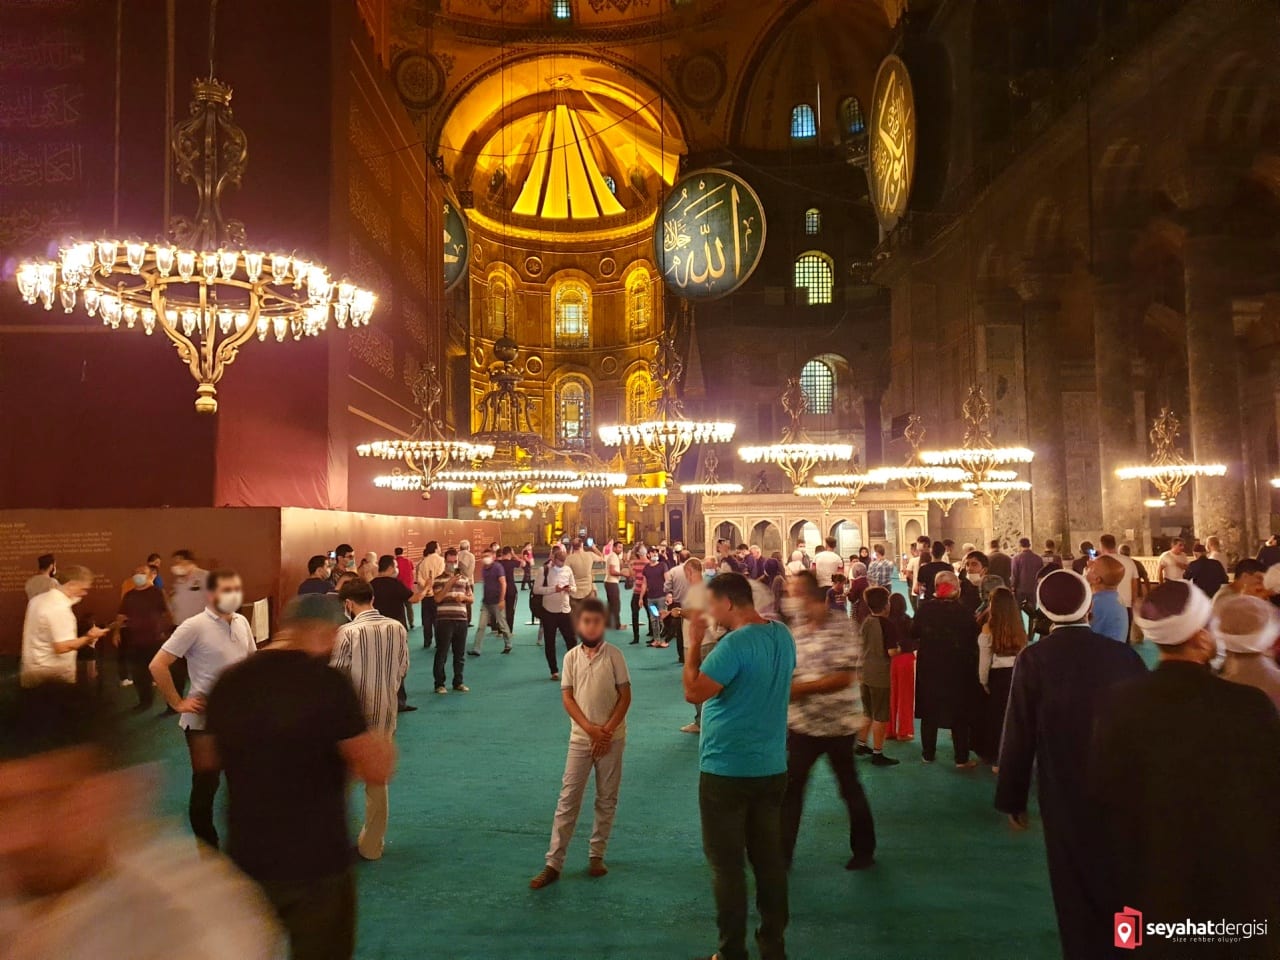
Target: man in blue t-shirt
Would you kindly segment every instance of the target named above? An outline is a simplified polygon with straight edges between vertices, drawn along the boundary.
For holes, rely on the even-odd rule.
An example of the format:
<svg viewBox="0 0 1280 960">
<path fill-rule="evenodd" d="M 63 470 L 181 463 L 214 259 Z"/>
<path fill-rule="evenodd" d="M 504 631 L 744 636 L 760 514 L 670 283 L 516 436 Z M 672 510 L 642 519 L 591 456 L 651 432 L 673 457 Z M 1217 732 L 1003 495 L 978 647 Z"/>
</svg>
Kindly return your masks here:
<svg viewBox="0 0 1280 960">
<path fill-rule="evenodd" d="M 683 676 L 685 696 L 690 703 L 703 704 L 699 796 L 704 849 L 712 870 L 719 936 L 717 960 L 746 960 L 748 911 L 744 851 L 755 873 L 760 924 L 756 936 L 762 960 L 785 960 L 784 934 L 788 919 L 787 871 L 781 831 L 781 811 L 786 785 L 787 756 L 786 745 L 788 706 L 796 656 L 793 638 L 784 624 L 764 620 L 755 609 L 750 582 L 739 573 L 721 573 L 709 582 L 707 612 L 727 632 L 703 661 L 702 646 L 707 624 L 703 619 L 691 620 Z"/>
</svg>

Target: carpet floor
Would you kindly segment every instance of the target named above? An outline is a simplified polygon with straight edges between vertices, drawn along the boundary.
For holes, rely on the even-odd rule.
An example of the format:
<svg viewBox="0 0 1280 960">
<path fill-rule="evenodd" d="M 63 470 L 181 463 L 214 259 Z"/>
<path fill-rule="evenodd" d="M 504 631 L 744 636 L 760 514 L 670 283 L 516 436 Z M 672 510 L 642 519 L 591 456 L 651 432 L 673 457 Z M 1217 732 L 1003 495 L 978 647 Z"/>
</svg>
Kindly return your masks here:
<svg viewBox="0 0 1280 960">
<path fill-rule="evenodd" d="M 407 689 L 418 712 L 402 715 L 398 733 L 399 767 L 390 792 L 391 815 L 386 854 L 380 862 L 359 864 L 359 956 L 363 960 L 491 960 L 495 958 L 681 960 L 713 952 L 715 933 L 709 875 L 701 851 L 697 799 L 697 737 L 679 732 L 694 712 L 682 699 L 675 650 L 628 645 L 630 631 L 609 634 L 628 656 L 634 692 L 616 825 L 608 851 L 609 876 L 598 880 L 586 877 L 591 787 L 561 882 L 536 893 L 526 883 L 542 867 L 564 762 L 569 723 L 527 617 L 527 594 L 521 593 L 514 653 L 503 657 L 498 639 L 489 637 L 483 657 L 468 659 L 465 679 L 472 692 L 435 695 L 420 629 L 411 634 L 412 659 Z M 944 731 L 936 765 L 921 764 L 918 739 L 886 747 L 902 764 L 885 769 L 858 763 L 878 832 L 877 866 L 865 872 L 847 873 L 847 818 L 830 771 L 820 764 L 811 779 L 791 883 L 790 956 L 804 960 L 855 957 L 871 960 L 1018 960 L 1059 955 L 1040 826 L 1016 835 L 992 806 L 994 778 L 989 767 L 955 771 Z M 141 718 L 134 720 L 145 749 L 162 767 L 160 810 L 184 829 L 188 760 L 174 719 Z M 363 792 L 352 790 L 353 835 L 358 826 Z"/>
</svg>

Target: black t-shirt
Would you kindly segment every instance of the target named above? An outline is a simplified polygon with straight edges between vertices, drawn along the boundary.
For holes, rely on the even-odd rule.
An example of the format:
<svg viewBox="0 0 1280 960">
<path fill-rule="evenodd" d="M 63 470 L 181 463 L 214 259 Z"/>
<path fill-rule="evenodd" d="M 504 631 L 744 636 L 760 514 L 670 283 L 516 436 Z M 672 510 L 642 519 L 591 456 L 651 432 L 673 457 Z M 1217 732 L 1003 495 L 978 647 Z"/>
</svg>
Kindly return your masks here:
<svg viewBox="0 0 1280 960">
<path fill-rule="evenodd" d="M 667 568 L 664 563 L 660 562 L 656 564 L 649 564 L 642 570 L 646 583 L 646 603 L 660 603 L 663 597 Z"/>
<path fill-rule="evenodd" d="M 407 627 L 406 605 L 413 595 L 412 591 L 394 576 L 377 576 L 370 582 L 374 593 L 373 606 L 383 616 L 397 621 Z"/>
<path fill-rule="evenodd" d="M 918 581 L 922 586 L 924 599 L 931 599 L 934 595 L 934 582 L 938 573 L 949 571 L 954 572 L 954 568 L 949 564 L 940 560 L 933 560 L 921 566 L 918 573 Z"/>
<path fill-rule="evenodd" d="M 259 881 L 302 881 L 345 871 L 353 860 L 347 825 L 346 794 L 347 770 L 337 744 L 366 732 L 364 716 L 350 680 L 320 659 L 298 651 L 267 649 L 224 671 L 211 692 L 206 709 L 206 730 L 214 735 L 229 785 L 229 857 L 250 876 Z"/>
<path fill-rule="evenodd" d="M 504 558 L 499 561 L 505 572 L 506 582 L 506 595 L 512 595 L 518 593 L 518 585 L 516 581 L 516 574 L 522 565 L 520 560 L 512 558 Z"/>
<path fill-rule="evenodd" d="M 128 619 L 121 630 L 126 641 L 136 649 L 158 649 L 164 641 L 163 631 L 167 618 L 167 607 L 163 593 L 158 587 L 133 588 L 122 596 L 119 612 Z"/>
<path fill-rule="evenodd" d="M 1221 587 L 1228 582 L 1228 577 L 1222 564 L 1218 560 L 1203 556 L 1194 560 L 1187 566 L 1186 579 L 1193 583 L 1212 599 Z"/>
</svg>

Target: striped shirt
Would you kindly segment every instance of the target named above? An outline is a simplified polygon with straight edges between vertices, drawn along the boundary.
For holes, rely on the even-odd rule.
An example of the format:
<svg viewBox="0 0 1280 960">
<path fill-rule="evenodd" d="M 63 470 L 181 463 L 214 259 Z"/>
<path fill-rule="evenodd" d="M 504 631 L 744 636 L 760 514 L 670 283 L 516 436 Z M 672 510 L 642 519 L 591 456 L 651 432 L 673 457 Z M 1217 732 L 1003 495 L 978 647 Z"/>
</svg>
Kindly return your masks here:
<svg viewBox="0 0 1280 960">
<path fill-rule="evenodd" d="M 369 729 L 394 733 L 397 717 L 397 691 L 408 670 L 409 654 L 406 628 L 397 621 L 371 610 L 360 613 L 350 622 L 339 628 L 331 665 L 351 678 Z"/>
<path fill-rule="evenodd" d="M 437 620 L 468 621 L 467 603 L 473 601 L 473 595 L 468 578 L 458 573 L 453 587 L 437 605 Z M 456 574 L 445 572 L 435 578 L 432 590 L 437 592 L 447 587 Z"/>
<path fill-rule="evenodd" d="M 892 560 L 882 557 L 878 557 L 868 565 L 866 576 L 871 584 L 887 588 L 891 586 L 895 566 Z"/>
</svg>

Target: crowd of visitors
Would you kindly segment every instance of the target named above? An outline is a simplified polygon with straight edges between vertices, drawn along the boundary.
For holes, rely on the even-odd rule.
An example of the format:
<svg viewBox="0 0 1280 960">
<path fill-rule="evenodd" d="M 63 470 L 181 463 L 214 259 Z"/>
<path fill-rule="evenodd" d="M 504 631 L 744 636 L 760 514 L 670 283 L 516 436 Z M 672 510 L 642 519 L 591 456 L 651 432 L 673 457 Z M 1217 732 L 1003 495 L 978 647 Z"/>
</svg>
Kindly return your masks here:
<svg viewBox="0 0 1280 960">
<path fill-rule="evenodd" d="M 877 827 L 857 766 L 895 767 L 892 743 L 912 740 L 919 719 L 922 761 L 936 763 L 940 730 L 948 730 L 957 771 L 988 764 L 995 777 L 994 804 L 1017 830 L 1026 829 L 1035 785 L 1064 957 L 1104 957 L 1115 913 L 1132 902 L 1170 920 L 1206 915 L 1256 923 L 1280 924 L 1280 826 L 1269 804 L 1280 788 L 1279 570 L 1264 554 L 1235 563 L 1229 579 L 1220 543 L 1174 543 L 1157 561 L 1154 578 L 1107 534 L 1072 558 L 1022 538 L 1015 553 L 920 538 L 898 562 L 879 544 L 842 559 L 833 540 L 774 553 L 721 540 L 702 558 L 676 542 L 634 546 L 576 538 L 555 544 L 540 564 L 530 547 L 427 543 L 419 555 L 369 552 L 359 561 L 350 543 L 314 556 L 268 643 L 260 648 L 245 616 L 242 578 L 231 568 L 203 569 L 188 550 L 148 558 L 124 581 L 117 617 L 98 624 L 76 617 L 94 574 L 44 555 L 28 583 L 15 731 L 62 711 L 50 734 L 6 754 L 0 764 L 36 762 L 51 748 L 81 750 L 86 771 L 110 770 L 117 762 L 94 728 L 98 698 L 71 697 L 102 682 L 103 638 L 115 643 L 119 682 L 136 688 L 139 710 L 149 710 L 157 690 L 186 740 L 190 762 L 189 816 L 192 832 L 208 849 L 223 849 L 256 887 L 225 876 L 217 881 L 244 909 L 242 926 L 222 932 L 249 956 L 267 956 L 281 929 L 295 958 L 351 957 L 356 937 L 353 855 L 373 862 L 384 855 L 398 718 L 405 711 L 411 628 L 432 648 L 435 693 L 468 693 L 464 669 L 492 628 L 510 655 L 521 590 L 569 722 L 568 751 L 544 867 L 528 884 L 538 890 L 560 880 L 588 782 L 596 782 L 587 874 L 600 879 L 618 802 L 632 690 L 626 655 L 609 638 L 663 650 L 673 643 L 693 721 L 680 729 L 700 735 L 699 807 L 718 930 L 717 960 L 747 958 L 749 862 L 756 887 L 757 945 L 765 960 L 784 958 L 789 886 L 811 769 L 825 755 L 849 815 L 849 871 L 876 865 Z M 347 779 L 364 783 L 364 823 L 353 843 L 347 832 Z M 226 777 L 229 834 L 224 843 L 214 823 L 214 801 Z M 1149 672 L 1133 646 L 1148 641 L 1158 648 L 1159 667 Z M 1217 956 L 1254 956 L 1248 935 Z M 118 883 L 135 883 L 129 869 L 104 863 Z"/>
</svg>

